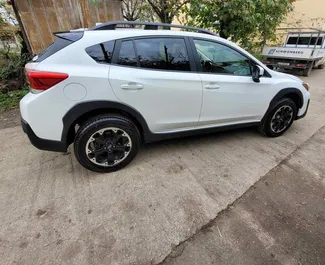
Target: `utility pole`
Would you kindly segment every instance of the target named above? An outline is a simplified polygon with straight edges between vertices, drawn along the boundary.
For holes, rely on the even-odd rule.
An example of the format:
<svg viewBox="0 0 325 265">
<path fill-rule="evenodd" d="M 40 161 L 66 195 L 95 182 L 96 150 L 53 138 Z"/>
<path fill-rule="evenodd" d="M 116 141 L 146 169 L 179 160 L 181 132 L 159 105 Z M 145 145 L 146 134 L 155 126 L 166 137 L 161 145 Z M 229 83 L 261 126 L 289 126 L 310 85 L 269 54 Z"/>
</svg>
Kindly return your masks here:
<svg viewBox="0 0 325 265">
<path fill-rule="evenodd" d="M 81 9 L 83 21 L 83 27 L 85 28 L 89 28 L 90 26 L 90 20 L 88 6 L 86 2 L 86 0 L 79 0 L 79 2 Z"/>
</svg>

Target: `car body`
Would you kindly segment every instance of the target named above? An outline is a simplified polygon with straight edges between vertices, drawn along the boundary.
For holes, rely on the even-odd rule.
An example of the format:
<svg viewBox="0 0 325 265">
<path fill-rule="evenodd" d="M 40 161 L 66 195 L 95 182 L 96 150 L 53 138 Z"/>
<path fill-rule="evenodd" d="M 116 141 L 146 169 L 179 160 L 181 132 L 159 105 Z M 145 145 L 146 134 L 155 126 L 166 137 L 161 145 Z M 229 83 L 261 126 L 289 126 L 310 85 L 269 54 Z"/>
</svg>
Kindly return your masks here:
<svg viewBox="0 0 325 265">
<path fill-rule="evenodd" d="M 136 154 L 129 154 L 143 142 L 146 143 L 171 138 L 238 127 L 257 126 L 269 136 L 278 136 L 285 132 L 287 127 L 278 134 L 266 129 L 266 121 L 277 104 L 283 99 L 287 99 L 291 118 L 288 124 L 306 115 L 310 98 L 307 84 L 296 77 L 270 70 L 253 56 L 235 44 L 212 34 L 208 34 L 184 31 L 129 29 L 104 30 L 90 29 L 83 32 L 72 32 L 56 34 L 59 41 L 26 65 L 26 72 L 31 85 L 31 92 L 21 100 L 20 107 L 23 127 L 33 144 L 40 149 L 61 152 L 65 152 L 70 144 L 75 143 L 75 152 L 92 152 L 96 149 L 105 150 L 116 145 L 111 141 L 96 141 L 99 137 L 123 138 L 125 143 L 131 141 L 125 153 L 129 158 L 117 156 L 113 164 L 101 154 L 100 163 L 93 156 L 88 162 L 84 153 L 79 162 L 88 169 L 103 172 L 113 171 L 122 168 L 131 161 Z M 83 140 L 82 147 L 76 151 L 76 139 L 96 127 L 111 128 L 88 136 L 88 141 Z M 68 45 L 60 43 L 69 41 Z M 120 139 L 118 146 L 123 144 Z M 136 136 L 133 141 L 132 134 Z"/>
</svg>

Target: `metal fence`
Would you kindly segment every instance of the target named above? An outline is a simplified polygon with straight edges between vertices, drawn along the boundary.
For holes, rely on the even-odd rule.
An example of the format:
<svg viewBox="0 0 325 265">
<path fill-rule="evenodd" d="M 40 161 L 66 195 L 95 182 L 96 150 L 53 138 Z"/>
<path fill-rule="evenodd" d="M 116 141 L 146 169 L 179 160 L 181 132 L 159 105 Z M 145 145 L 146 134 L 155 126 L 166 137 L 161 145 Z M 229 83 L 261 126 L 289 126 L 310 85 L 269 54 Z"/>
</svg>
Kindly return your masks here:
<svg viewBox="0 0 325 265">
<path fill-rule="evenodd" d="M 25 36 L 27 39 L 30 50 L 34 53 L 38 53 L 52 43 L 54 39 L 52 32 L 70 30 L 84 27 L 87 20 L 90 25 L 88 26 L 94 26 L 98 22 L 104 22 L 122 19 L 121 8 L 121 0 L 98 0 L 96 5 L 93 1 L 83 0 L 12 0 L 18 19 L 22 25 Z"/>
</svg>

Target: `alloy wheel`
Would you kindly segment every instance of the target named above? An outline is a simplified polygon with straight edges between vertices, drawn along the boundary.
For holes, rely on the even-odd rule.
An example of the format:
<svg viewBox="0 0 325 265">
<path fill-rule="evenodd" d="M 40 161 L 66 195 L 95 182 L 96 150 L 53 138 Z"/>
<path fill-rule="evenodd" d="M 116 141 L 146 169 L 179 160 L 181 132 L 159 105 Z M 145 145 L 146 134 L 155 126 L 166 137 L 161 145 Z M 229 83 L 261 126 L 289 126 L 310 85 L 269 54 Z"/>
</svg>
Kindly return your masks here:
<svg viewBox="0 0 325 265">
<path fill-rule="evenodd" d="M 131 138 L 127 132 L 122 129 L 114 127 L 106 127 L 108 128 L 101 129 L 92 134 L 87 142 L 86 147 L 86 152 L 88 159 L 93 163 L 105 167 L 111 167 L 115 166 L 125 160 L 130 153 L 132 148 L 132 142 Z"/>
<path fill-rule="evenodd" d="M 274 114 L 271 120 L 271 130 L 275 133 L 280 133 L 287 129 L 290 125 L 293 119 L 293 117 L 294 111 L 292 107 L 288 105 L 283 105 L 285 106 L 281 106 Z"/>
</svg>

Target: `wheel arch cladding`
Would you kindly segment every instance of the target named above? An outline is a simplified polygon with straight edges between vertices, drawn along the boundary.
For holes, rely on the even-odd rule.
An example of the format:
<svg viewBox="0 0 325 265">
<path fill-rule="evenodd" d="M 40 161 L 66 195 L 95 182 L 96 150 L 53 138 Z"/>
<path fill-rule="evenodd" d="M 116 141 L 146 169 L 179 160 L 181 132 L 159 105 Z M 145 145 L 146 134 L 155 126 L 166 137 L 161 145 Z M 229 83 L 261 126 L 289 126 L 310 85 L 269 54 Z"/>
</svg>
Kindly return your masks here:
<svg viewBox="0 0 325 265">
<path fill-rule="evenodd" d="M 270 108 L 276 104 L 276 102 L 285 97 L 289 98 L 293 100 L 297 106 L 298 109 L 302 108 L 304 103 L 304 100 L 302 92 L 299 89 L 295 88 L 285 88 L 278 92 L 272 100 L 270 104 Z"/>
<path fill-rule="evenodd" d="M 293 100 L 297 106 L 298 109 L 302 108 L 304 103 L 304 100 L 302 92 L 299 89 L 295 88 L 285 88 L 278 92 L 271 101 L 269 105 L 269 107 L 262 120 L 266 120 L 265 119 L 269 113 L 270 113 L 277 102 L 282 99 L 287 97 Z"/>
<path fill-rule="evenodd" d="M 144 118 L 138 111 L 131 107 L 118 102 L 104 101 L 89 101 L 78 104 L 73 107 L 67 112 L 63 118 L 63 128 L 61 140 L 66 143 L 70 144 L 74 141 L 75 133 L 75 128 L 76 124 L 84 123 L 87 119 L 102 114 L 108 113 L 124 115 L 130 119 L 135 123 L 139 130 L 143 141 L 145 140 L 147 134 L 151 134 L 149 128 Z"/>
</svg>

